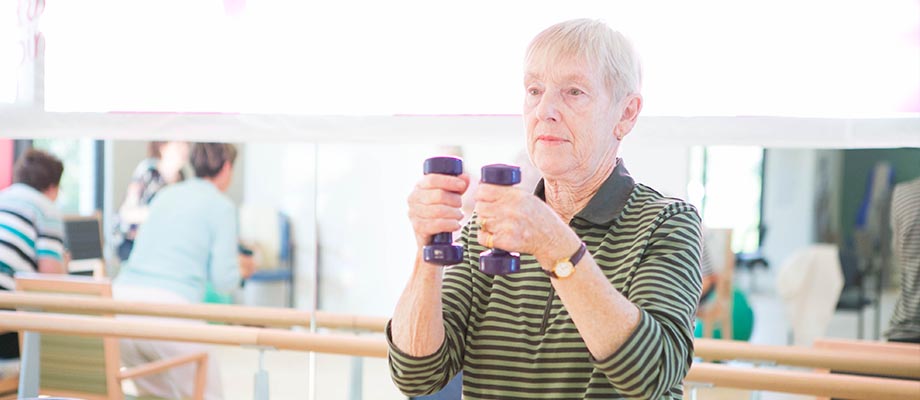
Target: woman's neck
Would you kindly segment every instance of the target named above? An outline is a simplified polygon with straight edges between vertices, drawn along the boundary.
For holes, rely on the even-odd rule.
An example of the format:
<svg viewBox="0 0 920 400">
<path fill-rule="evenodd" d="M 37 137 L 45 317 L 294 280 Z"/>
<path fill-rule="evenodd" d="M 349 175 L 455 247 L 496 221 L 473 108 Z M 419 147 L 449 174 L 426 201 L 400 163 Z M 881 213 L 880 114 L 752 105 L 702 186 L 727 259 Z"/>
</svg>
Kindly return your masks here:
<svg viewBox="0 0 920 400">
<path fill-rule="evenodd" d="M 544 183 L 546 203 L 567 223 L 580 211 L 584 209 L 610 175 L 616 165 L 616 156 L 609 160 L 605 159 L 588 177 L 573 177 L 569 179 L 563 178 L 559 179 L 545 178 Z"/>
</svg>

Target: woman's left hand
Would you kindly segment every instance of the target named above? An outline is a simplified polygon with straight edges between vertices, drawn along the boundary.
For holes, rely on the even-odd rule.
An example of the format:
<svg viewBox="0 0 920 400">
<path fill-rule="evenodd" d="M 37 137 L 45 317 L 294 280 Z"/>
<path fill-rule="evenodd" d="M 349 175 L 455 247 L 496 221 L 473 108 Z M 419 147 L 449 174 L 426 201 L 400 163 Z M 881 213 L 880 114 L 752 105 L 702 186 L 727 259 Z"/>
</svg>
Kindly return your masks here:
<svg viewBox="0 0 920 400">
<path fill-rule="evenodd" d="M 534 255 L 541 263 L 550 262 L 569 255 L 560 252 L 568 253 L 575 249 L 580 240 L 564 220 L 543 201 L 536 196 L 515 187 L 503 186 L 481 183 L 478 188 L 475 195 L 479 226 L 486 225 L 477 238 L 480 244 L 487 246 L 491 243 L 493 247 L 509 251 Z"/>
</svg>

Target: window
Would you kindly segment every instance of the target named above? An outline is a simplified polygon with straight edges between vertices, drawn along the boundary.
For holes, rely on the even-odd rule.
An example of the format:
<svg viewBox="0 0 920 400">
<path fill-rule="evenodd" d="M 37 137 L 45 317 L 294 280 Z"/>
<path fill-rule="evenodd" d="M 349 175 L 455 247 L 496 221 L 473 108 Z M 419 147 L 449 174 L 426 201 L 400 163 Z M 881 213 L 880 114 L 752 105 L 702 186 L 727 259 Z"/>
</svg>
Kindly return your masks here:
<svg viewBox="0 0 920 400">
<path fill-rule="evenodd" d="M 17 1 L 0 1 L 0 104 L 5 103 L 11 103 L 15 102 L 17 93 L 17 81 L 19 77 L 19 68 L 22 58 L 22 47 L 19 41 L 19 29 L 17 17 Z"/>
<path fill-rule="evenodd" d="M 759 248 L 760 242 L 763 153 L 763 148 L 748 146 L 711 146 L 693 148 L 691 152 L 691 174 L 688 190 L 689 200 L 699 208 L 705 227 L 728 228 L 733 229 L 732 246 L 734 252 L 753 252 Z"/>
<path fill-rule="evenodd" d="M 96 160 L 95 141 L 88 139 L 37 139 L 32 141 L 35 148 L 45 150 L 59 157 L 64 164 L 64 172 L 61 180 L 59 197 L 57 203 L 62 212 L 66 214 L 72 214 L 87 215 L 93 213 L 96 209 Z"/>
</svg>

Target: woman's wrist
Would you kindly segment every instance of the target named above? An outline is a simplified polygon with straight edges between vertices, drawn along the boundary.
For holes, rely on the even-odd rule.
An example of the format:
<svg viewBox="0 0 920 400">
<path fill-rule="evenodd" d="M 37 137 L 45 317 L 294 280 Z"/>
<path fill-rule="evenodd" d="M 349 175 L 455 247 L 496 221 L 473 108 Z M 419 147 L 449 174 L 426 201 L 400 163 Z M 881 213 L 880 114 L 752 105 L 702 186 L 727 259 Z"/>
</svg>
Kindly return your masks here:
<svg viewBox="0 0 920 400">
<path fill-rule="evenodd" d="M 569 258 L 578 250 L 581 245 L 581 240 L 570 228 L 567 234 L 557 236 L 558 240 L 549 242 L 538 254 L 535 254 L 536 259 L 543 269 L 548 270 L 552 269 L 558 261 Z"/>
</svg>

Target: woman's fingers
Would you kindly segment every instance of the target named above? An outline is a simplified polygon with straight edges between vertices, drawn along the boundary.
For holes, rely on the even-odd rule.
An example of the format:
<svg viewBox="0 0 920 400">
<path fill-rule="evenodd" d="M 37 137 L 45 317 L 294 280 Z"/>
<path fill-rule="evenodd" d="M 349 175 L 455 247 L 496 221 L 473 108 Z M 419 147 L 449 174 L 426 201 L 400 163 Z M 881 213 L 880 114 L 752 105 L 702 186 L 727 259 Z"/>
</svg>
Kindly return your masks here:
<svg viewBox="0 0 920 400">
<path fill-rule="evenodd" d="M 424 176 L 418 183 L 416 186 L 417 189 L 438 189 L 460 194 L 463 194 L 467 189 L 469 182 L 469 177 L 465 175 L 456 176 L 436 174 L 430 174 Z"/>
<path fill-rule="evenodd" d="M 430 174 L 423 177 L 409 196 L 407 203 L 409 209 L 408 214 L 420 246 L 427 243 L 431 235 L 442 232 L 452 232 L 459 229 L 463 214 L 460 208 L 462 204 L 462 193 L 466 191 L 469 181 L 469 177 L 464 175 L 456 176 Z"/>
<path fill-rule="evenodd" d="M 431 220 L 432 219 L 451 219 L 457 221 L 463 220 L 463 214 L 461 210 L 455 207 L 448 206 L 446 205 L 434 204 L 410 208 L 409 214 L 410 218 L 415 218 Z"/>
</svg>

